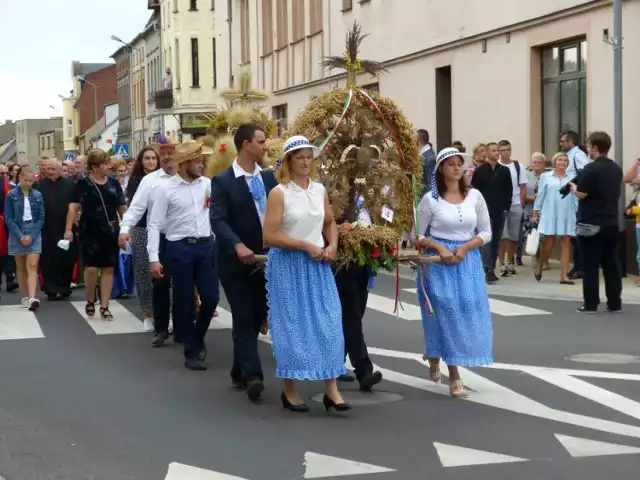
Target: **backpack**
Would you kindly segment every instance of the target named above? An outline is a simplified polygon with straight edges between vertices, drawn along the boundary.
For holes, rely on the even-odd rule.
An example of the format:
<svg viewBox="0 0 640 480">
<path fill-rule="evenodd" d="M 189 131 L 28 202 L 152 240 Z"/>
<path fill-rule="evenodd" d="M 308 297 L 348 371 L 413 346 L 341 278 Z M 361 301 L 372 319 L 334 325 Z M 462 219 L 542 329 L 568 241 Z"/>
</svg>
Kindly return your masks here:
<svg viewBox="0 0 640 480">
<path fill-rule="evenodd" d="M 520 165 L 518 161 L 514 161 L 517 178 L 517 183 L 518 187 L 520 185 L 520 181 L 521 169 Z"/>
</svg>

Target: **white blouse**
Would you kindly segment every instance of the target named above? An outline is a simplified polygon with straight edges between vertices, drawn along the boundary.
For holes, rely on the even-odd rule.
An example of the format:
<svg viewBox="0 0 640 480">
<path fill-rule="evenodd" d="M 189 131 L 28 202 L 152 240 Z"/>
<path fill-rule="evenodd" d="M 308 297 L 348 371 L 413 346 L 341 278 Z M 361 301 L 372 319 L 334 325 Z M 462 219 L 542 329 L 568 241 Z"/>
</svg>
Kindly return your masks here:
<svg viewBox="0 0 640 480">
<path fill-rule="evenodd" d="M 321 248 L 325 246 L 323 234 L 325 211 L 325 189 L 322 184 L 315 182 L 310 182 L 307 190 L 303 189 L 291 181 L 285 184 L 280 184 L 276 187 L 282 190 L 284 194 L 284 210 L 279 230 L 285 235 L 294 239 L 307 241 Z"/>
<path fill-rule="evenodd" d="M 23 219 L 22 217 L 23 222 L 28 222 L 33 220 L 32 212 L 30 203 L 29 198 L 28 196 L 24 196 L 24 200 Z"/>
<path fill-rule="evenodd" d="M 419 205 L 419 226 L 422 231 L 419 238 L 424 238 L 428 228 L 431 236 L 445 240 L 468 241 L 477 236 L 481 238 L 484 244 L 491 241 L 492 236 L 490 219 L 486 203 L 481 193 L 475 189 L 470 189 L 464 201 L 459 204 L 452 204 L 440 197 L 436 200 L 432 198 L 431 192 L 427 192 L 423 197 Z"/>
</svg>

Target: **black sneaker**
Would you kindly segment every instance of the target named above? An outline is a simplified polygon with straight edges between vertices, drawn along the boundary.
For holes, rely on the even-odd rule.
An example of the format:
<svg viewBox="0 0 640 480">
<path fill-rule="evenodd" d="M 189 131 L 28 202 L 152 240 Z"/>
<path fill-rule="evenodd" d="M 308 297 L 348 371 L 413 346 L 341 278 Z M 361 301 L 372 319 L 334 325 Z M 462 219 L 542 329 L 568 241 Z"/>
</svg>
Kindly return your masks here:
<svg viewBox="0 0 640 480">
<path fill-rule="evenodd" d="M 611 313 L 622 313 L 622 307 L 614 308 L 607 307 L 607 311 Z"/>
<path fill-rule="evenodd" d="M 185 368 L 192 370 L 199 371 L 203 371 L 207 369 L 207 364 L 203 361 L 197 358 L 189 358 L 185 359 Z"/>
<path fill-rule="evenodd" d="M 582 305 L 582 306 L 576 309 L 576 311 L 580 313 L 593 314 L 597 313 L 597 308 L 593 309 L 589 309 Z"/>
<path fill-rule="evenodd" d="M 152 346 L 156 348 L 164 345 L 165 341 L 169 338 L 169 334 L 165 331 L 166 332 L 157 332 L 154 336 L 154 338 L 152 342 Z"/>
<path fill-rule="evenodd" d="M 255 402 L 260 400 L 262 393 L 264 389 L 264 384 L 262 380 L 255 378 L 254 379 L 248 380 L 246 386 L 246 393 L 250 401 Z"/>
</svg>

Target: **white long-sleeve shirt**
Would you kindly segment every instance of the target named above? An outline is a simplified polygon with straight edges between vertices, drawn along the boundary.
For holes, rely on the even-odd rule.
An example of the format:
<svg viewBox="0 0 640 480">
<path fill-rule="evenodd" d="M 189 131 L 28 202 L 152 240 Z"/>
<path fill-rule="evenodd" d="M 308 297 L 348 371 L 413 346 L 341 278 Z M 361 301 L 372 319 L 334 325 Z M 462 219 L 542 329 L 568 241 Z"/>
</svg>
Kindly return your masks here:
<svg viewBox="0 0 640 480">
<path fill-rule="evenodd" d="M 211 191 L 211 180 L 205 177 L 201 177 L 191 182 L 187 181 L 178 175 L 158 185 L 152 210 L 148 216 L 148 240 L 147 247 L 150 263 L 159 262 L 159 250 L 160 232 L 165 231 L 167 241 L 176 241 L 188 238 L 204 238 L 213 236 L 210 224 L 209 206 Z"/>
<path fill-rule="evenodd" d="M 149 218 L 151 213 L 154 201 L 155 193 L 158 189 L 156 187 L 172 177 L 163 170 L 159 169 L 146 175 L 141 181 L 128 209 L 123 218 L 120 228 L 120 234 L 128 234 L 131 228 L 135 226 L 147 212 Z"/>
</svg>

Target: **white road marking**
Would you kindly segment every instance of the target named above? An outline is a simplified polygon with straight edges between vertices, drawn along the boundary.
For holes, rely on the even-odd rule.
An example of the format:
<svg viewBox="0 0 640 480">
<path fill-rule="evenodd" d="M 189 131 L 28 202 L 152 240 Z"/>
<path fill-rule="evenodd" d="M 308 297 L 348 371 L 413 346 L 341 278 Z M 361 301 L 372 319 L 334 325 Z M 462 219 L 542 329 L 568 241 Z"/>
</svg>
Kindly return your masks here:
<svg viewBox="0 0 640 480">
<path fill-rule="evenodd" d="M 16 340 L 23 339 L 44 338 L 45 336 L 41 329 L 35 314 L 27 309 L 17 305 L 2 305 L 0 308 L 0 340 Z"/>
<path fill-rule="evenodd" d="M 529 371 L 528 373 L 533 376 L 574 394 L 582 397 L 637 419 L 640 419 L 640 403 L 634 401 L 625 397 L 566 374 L 547 369 L 543 371 Z"/>
<path fill-rule="evenodd" d="M 102 320 L 99 311 L 99 304 L 96 302 L 96 312 L 93 318 L 86 315 L 85 310 L 86 301 L 70 302 L 81 316 L 91 327 L 97 335 L 127 334 L 134 333 L 141 333 L 145 332 L 142 320 L 128 310 L 115 300 L 109 301 L 109 308 L 114 318 L 111 320 Z"/>
<path fill-rule="evenodd" d="M 370 474 L 390 472 L 394 472 L 395 470 L 375 465 L 310 452 L 306 452 L 304 459 L 305 473 L 303 478 L 307 479 L 324 478 L 344 476 Z"/>
<path fill-rule="evenodd" d="M 516 413 L 609 433 L 640 438 L 640 428 L 634 426 L 554 409 L 533 400 L 485 378 L 465 368 L 459 368 L 460 374 L 464 382 L 472 391 L 466 401 L 480 404 Z M 380 369 L 386 380 L 415 388 L 440 394 L 448 394 L 448 389 L 442 385 L 437 385 L 423 378 L 416 377 L 385 369 Z M 426 365 L 419 354 L 407 352 L 399 352 L 372 347 L 368 349 L 370 354 L 403 359 L 413 359 L 424 365 L 426 374 Z M 442 375 L 446 376 L 448 372 L 444 363 L 441 368 Z M 521 370 L 525 373 L 531 373 L 527 370 Z M 534 367 L 540 369 L 543 367 Z"/>
<path fill-rule="evenodd" d="M 503 316 L 521 316 L 544 315 L 549 315 L 553 313 L 551 312 L 537 309 L 513 303 L 490 298 L 489 299 L 490 309 L 492 314 Z M 402 290 L 417 295 L 417 288 L 406 288 Z"/>
<path fill-rule="evenodd" d="M 620 380 L 640 381 L 640 375 L 636 374 L 596 371 L 588 370 L 553 368 L 536 366 L 498 363 L 495 363 L 484 368 L 513 371 L 521 371 L 526 373 L 550 370 L 568 375 L 580 377 L 591 378 L 613 379 Z"/>
<path fill-rule="evenodd" d="M 209 329 L 232 329 L 232 317 L 231 312 L 221 307 L 217 307 L 218 317 L 213 317 Z"/>
<path fill-rule="evenodd" d="M 397 314 L 394 314 L 395 299 L 370 293 L 369 292 L 367 307 L 382 313 L 390 315 L 396 315 L 403 320 L 412 321 L 416 321 L 421 320 L 421 312 L 419 307 L 410 303 L 402 302 L 402 309 L 399 304 Z"/>
<path fill-rule="evenodd" d="M 578 458 L 585 457 L 631 454 L 640 454 L 640 448 L 580 438 L 557 434 L 554 435 L 571 456 Z"/>
<path fill-rule="evenodd" d="M 485 451 L 434 442 L 434 446 L 440 459 L 442 466 L 446 468 L 454 467 L 497 464 L 529 461 L 527 459 L 516 457 Z"/>
<path fill-rule="evenodd" d="M 207 470 L 174 462 L 169 465 L 168 472 L 164 480 L 248 480 L 243 478 L 237 477 L 210 470 Z"/>
</svg>

